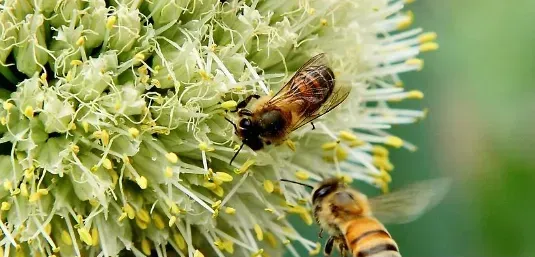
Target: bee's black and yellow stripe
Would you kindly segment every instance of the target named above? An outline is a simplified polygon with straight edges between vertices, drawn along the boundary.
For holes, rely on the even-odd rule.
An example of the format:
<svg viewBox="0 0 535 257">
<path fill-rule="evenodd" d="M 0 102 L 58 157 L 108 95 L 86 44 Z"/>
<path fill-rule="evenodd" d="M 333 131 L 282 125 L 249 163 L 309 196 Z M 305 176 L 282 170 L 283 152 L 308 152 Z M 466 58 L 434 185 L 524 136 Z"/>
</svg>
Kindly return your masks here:
<svg viewBox="0 0 535 257">
<path fill-rule="evenodd" d="M 382 223 L 372 217 L 358 217 L 360 218 L 353 219 L 346 222 L 340 226 L 345 237 L 347 246 L 352 254 L 353 257 L 401 257 L 398 247 Z"/>
</svg>

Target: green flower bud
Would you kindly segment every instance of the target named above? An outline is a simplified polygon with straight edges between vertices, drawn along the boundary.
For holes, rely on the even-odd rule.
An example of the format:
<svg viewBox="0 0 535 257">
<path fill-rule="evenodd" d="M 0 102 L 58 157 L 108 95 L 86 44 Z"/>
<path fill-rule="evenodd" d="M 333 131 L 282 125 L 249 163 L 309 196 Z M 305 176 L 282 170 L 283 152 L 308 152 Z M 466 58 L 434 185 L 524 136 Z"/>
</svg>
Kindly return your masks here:
<svg viewBox="0 0 535 257">
<path fill-rule="evenodd" d="M 85 101 L 95 100 L 106 89 L 113 83 L 113 78 L 112 74 L 117 68 L 118 64 L 117 55 L 111 52 L 102 54 L 99 58 L 91 59 L 81 67 L 80 71 L 76 73 L 70 82 L 68 81 L 71 86 L 71 91 L 79 96 L 79 98 Z"/>
<path fill-rule="evenodd" d="M 4 11 L 5 12 L 0 12 L 0 65 L 4 64 L 8 56 L 13 48 L 15 44 L 17 39 L 17 35 L 18 25 L 16 25 L 12 18 L 8 13 Z"/>
<path fill-rule="evenodd" d="M 165 25 L 165 24 L 173 22 L 179 19 L 181 15 L 186 9 L 190 1 L 191 0 L 156 0 L 148 2 L 148 7 L 157 26 Z"/>
<path fill-rule="evenodd" d="M 50 54 L 46 47 L 46 37 L 44 25 L 45 17 L 41 14 L 29 14 L 19 29 L 18 38 L 18 44 L 14 50 L 14 55 L 16 62 L 17 69 L 28 76 L 33 76 L 36 72 L 39 73 L 44 69 L 44 65 L 48 60 Z"/>
<path fill-rule="evenodd" d="M 84 34 L 85 38 L 85 45 L 86 49 L 91 49 L 101 45 L 104 40 L 106 29 L 106 22 L 108 9 L 106 7 L 105 0 L 91 0 L 87 3 L 88 7 L 83 11 L 83 15 L 80 23 L 84 30 L 86 30 Z"/>
<path fill-rule="evenodd" d="M 41 120 L 44 125 L 45 131 L 49 133 L 57 132 L 64 133 L 71 129 L 70 124 L 73 118 L 74 110 L 72 106 L 68 102 L 58 99 L 57 95 L 50 91 L 45 94 L 44 103 L 43 109 L 39 115 L 39 119 Z"/>
<path fill-rule="evenodd" d="M 79 17 L 79 12 L 83 9 L 84 1 L 80 0 L 55 0 L 58 1 L 54 7 L 54 13 L 50 19 L 50 23 L 53 27 L 58 28 L 62 26 L 67 26 L 72 23 L 74 24 L 78 21 Z M 47 3 L 47 7 L 52 3 Z M 47 1 L 49 0 L 44 0 Z"/>
<path fill-rule="evenodd" d="M 66 75 L 68 71 L 72 66 L 71 62 L 74 60 L 80 60 L 82 55 L 82 51 L 84 39 L 82 36 L 83 28 L 81 27 L 74 28 L 70 27 L 63 26 L 58 30 L 54 41 L 50 44 L 49 48 L 53 53 L 54 58 L 50 58 L 49 61 L 55 72 L 59 74 Z"/>
<path fill-rule="evenodd" d="M 120 53 L 128 51 L 132 48 L 137 39 L 140 37 L 141 25 L 141 19 L 139 14 L 139 10 L 135 9 L 130 9 L 127 7 L 123 5 L 119 6 L 115 15 L 117 16 L 117 22 L 111 30 L 108 48 L 111 49 L 118 50 Z"/>
</svg>

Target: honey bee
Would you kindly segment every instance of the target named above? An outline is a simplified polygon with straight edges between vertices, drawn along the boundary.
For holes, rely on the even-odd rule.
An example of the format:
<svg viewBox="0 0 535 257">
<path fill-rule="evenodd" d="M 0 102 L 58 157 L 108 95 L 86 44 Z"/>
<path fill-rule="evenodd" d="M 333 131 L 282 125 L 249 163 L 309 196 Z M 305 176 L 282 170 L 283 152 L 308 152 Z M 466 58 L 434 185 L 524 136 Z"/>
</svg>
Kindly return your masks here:
<svg viewBox="0 0 535 257">
<path fill-rule="evenodd" d="M 411 222 L 438 203 L 449 189 L 449 179 L 437 179 L 416 183 L 398 191 L 369 198 L 362 193 L 345 185 L 340 179 L 332 178 L 323 181 L 314 189 L 312 194 L 313 212 L 315 220 L 320 226 L 320 238 L 324 229 L 330 236 L 325 245 L 324 252 L 326 256 L 330 256 L 335 245 L 337 246 L 342 256 L 361 257 L 401 257 L 398 246 L 383 224 L 399 224 Z M 297 182 L 299 184 L 313 188 L 312 186 Z M 289 182 L 296 182 L 285 180 Z"/>
<path fill-rule="evenodd" d="M 253 150 L 257 151 L 270 144 L 278 145 L 285 141 L 287 136 L 293 131 L 327 113 L 344 101 L 351 91 L 351 87 L 341 83 L 335 83 L 335 77 L 334 73 L 328 64 L 326 56 L 322 53 L 313 57 L 301 67 L 285 85 L 273 97 L 267 96 L 251 95 L 237 104 L 236 112 L 240 115 L 238 124 L 233 123 L 230 119 L 226 119 L 234 125 L 236 135 L 242 140 L 242 144 L 230 162 L 232 162 L 245 144 Z M 252 109 L 245 108 L 252 99 L 257 99 Z"/>
</svg>

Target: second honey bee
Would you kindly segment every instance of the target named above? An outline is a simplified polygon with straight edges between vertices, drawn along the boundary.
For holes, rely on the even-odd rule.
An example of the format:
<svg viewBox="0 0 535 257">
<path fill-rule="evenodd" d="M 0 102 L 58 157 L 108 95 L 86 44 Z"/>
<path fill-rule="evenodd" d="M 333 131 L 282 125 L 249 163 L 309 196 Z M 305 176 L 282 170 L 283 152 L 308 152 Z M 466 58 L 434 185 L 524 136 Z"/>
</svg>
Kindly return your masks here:
<svg viewBox="0 0 535 257">
<path fill-rule="evenodd" d="M 273 97 L 267 96 L 251 95 L 237 105 L 237 111 L 240 118 L 237 125 L 232 122 L 235 127 L 235 132 L 242 141 L 241 149 L 245 144 L 255 151 L 261 149 L 266 145 L 273 144 L 277 145 L 285 141 L 289 133 L 312 121 L 333 109 L 345 100 L 350 93 L 351 87 L 347 85 L 335 82 L 335 76 L 328 64 L 325 54 L 318 54 L 305 63 L 281 89 Z M 257 100 L 252 109 L 245 108 L 253 98 Z M 238 155 L 238 150 L 230 162 Z"/>
<path fill-rule="evenodd" d="M 369 198 L 361 192 L 348 187 L 339 179 L 331 178 L 323 181 L 313 190 L 312 197 L 314 216 L 321 228 L 320 237 L 324 229 L 330 236 L 324 248 L 325 255 L 330 256 L 334 247 L 338 248 L 342 256 L 361 257 L 401 257 L 398 246 L 383 224 L 406 223 L 412 221 L 439 202 L 443 198 L 449 187 L 449 179 L 437 179 L 416 183 L 396 192 Z"/>
</svg>

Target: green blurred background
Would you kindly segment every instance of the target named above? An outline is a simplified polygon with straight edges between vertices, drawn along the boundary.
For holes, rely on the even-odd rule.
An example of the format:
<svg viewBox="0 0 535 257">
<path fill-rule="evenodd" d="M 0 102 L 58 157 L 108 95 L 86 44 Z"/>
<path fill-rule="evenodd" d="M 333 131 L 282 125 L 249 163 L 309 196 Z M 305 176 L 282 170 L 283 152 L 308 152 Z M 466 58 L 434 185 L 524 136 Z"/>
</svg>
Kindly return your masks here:
<svg viewBox="0 0 535 257">
<path fill-rule="evenodd" d="M 420 72 L 409 73 L 402 76 L 407 89 L 420 89 L 427 95 L 422 102 L 407 103 L 410 107 L 430 109 L 427 119 L 419 123 L 395 128 L 392 132 L 416 144 L 420 149 L 413 153 L 403 150 L 391 151 L 391 160 L 396 167 L 392 174 L 394 190 L 412 182 L 432 177 L 447 176 L 454 178 L 454 186 L 443 203 L 415 222 L 403 225 L 387 226 L 397 241 L 404 256 L 535 256 L 535 160 L 533 147 L 535 139 L 535 0 L 504 1 L 500 0 L 453 0 L 445 1 L 419 0 L 407 6 L 415 15 L 415 27 L 422 27 L 427 31 L 437 31 L 440 49 L 436 52 L 422 54 L 426 67 Z M 318 227 L 301 228 L 308 238 L 314 240 L 317 235 Z"/>
</svg>

